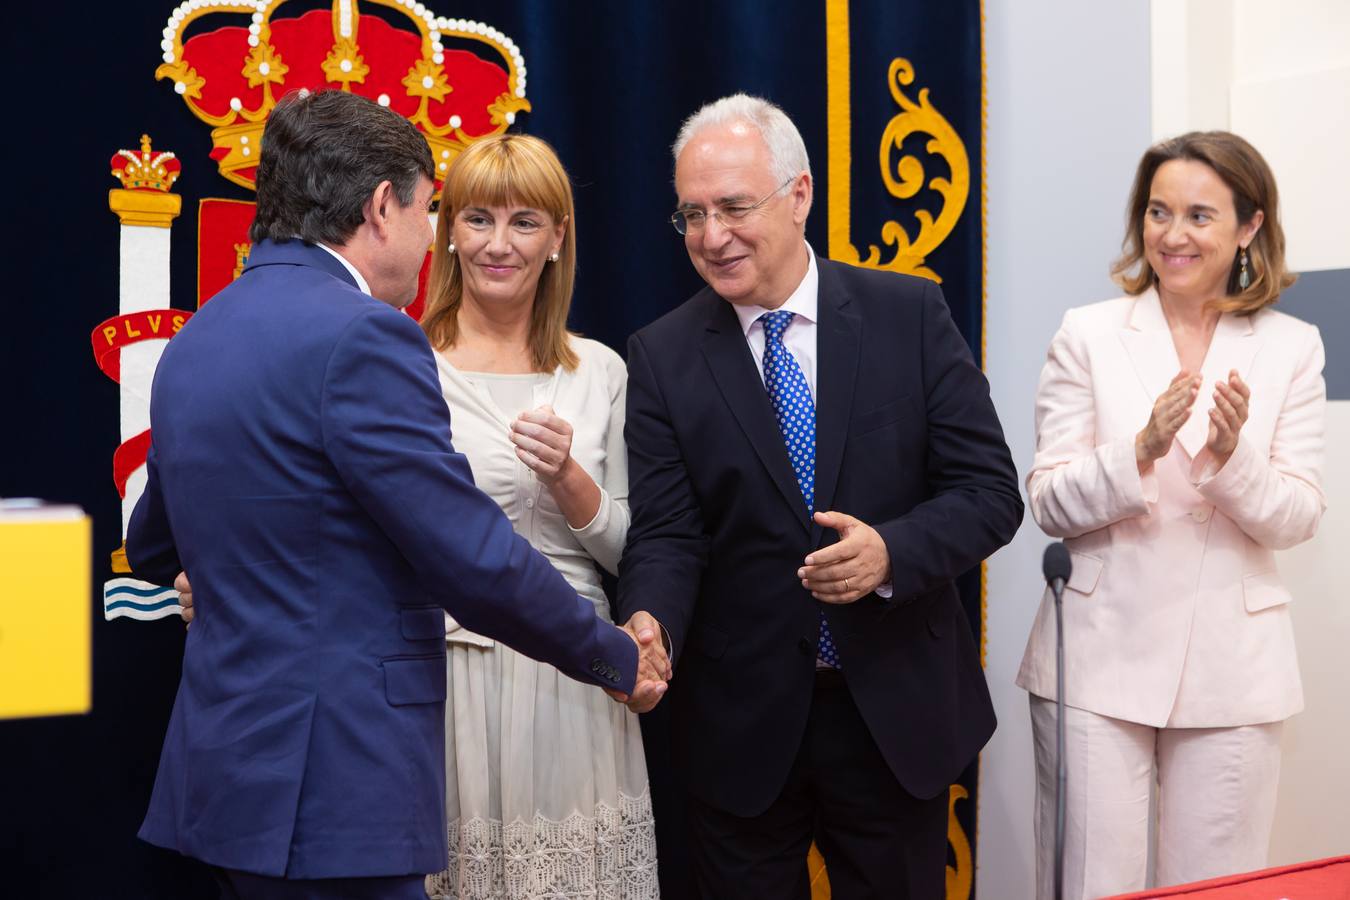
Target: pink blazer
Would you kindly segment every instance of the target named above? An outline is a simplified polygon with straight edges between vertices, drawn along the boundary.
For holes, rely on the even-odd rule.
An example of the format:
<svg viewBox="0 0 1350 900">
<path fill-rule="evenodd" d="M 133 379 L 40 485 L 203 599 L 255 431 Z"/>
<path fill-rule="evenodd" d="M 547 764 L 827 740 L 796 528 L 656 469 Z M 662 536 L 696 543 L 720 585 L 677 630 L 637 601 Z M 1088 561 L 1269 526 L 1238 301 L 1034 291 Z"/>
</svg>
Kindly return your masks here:
<svg viewBox="0 0 1350 900">
<path fill-rule="evenodd" d="M 1317 328 L 1269 308 L 1247 317 L 1226 314 L 1220 319 L 1202 369 L 1204 383 L 1191 416 L 1166 455 L 1141 479 L 1134 456 L 1134 440 L 1180 365 L 1157 295 L 1151 291 L 1070 310 L 1053 340 L 1039 383 L 1036 406 L 1037 452 L 1026 483 L 1033 517 L 1049 536 L 1067 539 L 1074 566 L 1064 597 L 1067 705 L 1154 727 L 1216 727 L 1279 721 L 1302 709 L 1303 701 L 1289 610 L 1290 595 L 1280 578 L 1272 551 L 1296 545 L 1314 535 L 1326 502 L 1319 482 L 1324 452 L 1324 348 Z M 1221 469 L 1204 448 L 1214 384 L 1235 368 L 1251 389 L 1250 413 L 1234 453 Z M 1047 592 L 1032 629 L 1016 683 L 1037 696 L 1055 699 L 1054 609 Z"/>
</svg>

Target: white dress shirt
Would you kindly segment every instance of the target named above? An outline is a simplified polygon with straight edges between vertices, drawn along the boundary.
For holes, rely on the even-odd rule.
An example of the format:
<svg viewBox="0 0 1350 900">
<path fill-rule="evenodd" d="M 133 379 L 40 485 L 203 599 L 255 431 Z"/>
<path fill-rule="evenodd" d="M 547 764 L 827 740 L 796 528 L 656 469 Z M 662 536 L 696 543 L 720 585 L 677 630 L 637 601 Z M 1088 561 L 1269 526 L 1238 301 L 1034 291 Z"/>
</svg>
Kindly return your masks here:
<svg viewBox="0 0 1350 900">
<path fill-rule="evenodd" d="M 778 309 L 794 313 L 794 317 L 784 331 L 783 340 L 785 346 L 797 362 L 807 383 L 814 403 L 816 396 L 816 375 L 818 303 L 818 288 L 819 276 L 814 253 L 807 244 L 808 269 L 800 284 Z M 759 317 L 774 310 L 762 306 L 733 305 L 760 375 L 763 381 L 763 358 L 765 342 L 764 326 Z"/>
<path fill-rule="evenodd" d="M 784 331 L 783 344 L 797 362 L 807 383 L 813 402 L 817 400 L 817 342 L 819 274 L 813 249 L 807 243 L 808 269 L 799 285 L 778 309 L 794 313 L 794 317 Z M 760 318 L 772 309 L 760 306 L 734 305 L 734 309 L 740 323 L 762 381 L 764 377 L 763 361 L 765 341 L 764 326 Z M 882 599 L 890 599 L 893 593 L 893 584 L 888 581 L 878 586 L 875 591 Z"/>
<path fill-rule="evenodd" d="M 336 258 L 353 277 L 356 282 L 357 287 L 364 293 L 371 296 L 371 291 L 368 283 L 359 271 L 344 257 L 338 252 L 325 244 L 319 243 L 318 246 Z"/>
</svg>

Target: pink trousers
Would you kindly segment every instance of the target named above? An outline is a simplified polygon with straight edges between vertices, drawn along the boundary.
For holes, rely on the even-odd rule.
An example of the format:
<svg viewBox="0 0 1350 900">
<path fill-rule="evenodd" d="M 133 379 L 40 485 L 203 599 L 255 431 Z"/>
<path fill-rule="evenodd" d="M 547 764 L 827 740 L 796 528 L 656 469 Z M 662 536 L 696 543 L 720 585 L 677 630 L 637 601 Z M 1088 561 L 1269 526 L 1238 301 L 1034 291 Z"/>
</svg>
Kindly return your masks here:
<svg viewBox="0 0 1350 900">
<path fill-rule="evenodd" d="M 1150 831 L 1150 794 L 1156 778 L 1158 789 L 1157 809 L 1156 886 L 1167 886 L 1266 867 L 1278 782 L 1282 722 L 1223 728 L 1155 728 L 1066 707 L 1067 785 L 1064 900 L 1082 900 L 1145 889 Z M 1037 899 L 1048 900 L 1053 896 L 1056 761 L 1055 702 L 1030 696 L 1037 776 L 1035 830 L 1037 853 Z"/>
</svg>

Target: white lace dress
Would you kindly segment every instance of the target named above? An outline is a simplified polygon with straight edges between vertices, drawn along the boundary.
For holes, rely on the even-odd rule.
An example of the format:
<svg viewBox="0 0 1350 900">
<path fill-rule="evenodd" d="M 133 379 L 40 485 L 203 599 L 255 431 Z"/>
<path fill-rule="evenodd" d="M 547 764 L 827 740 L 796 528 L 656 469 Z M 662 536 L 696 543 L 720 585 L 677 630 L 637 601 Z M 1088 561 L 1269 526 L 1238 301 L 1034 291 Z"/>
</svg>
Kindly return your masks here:
<svg viewBox="0 0 1350 900">
<path fill-rule="evenodd" d="M 561 900 L 645 900 L 659 897 L 654 829 L 638 718 L 603 693 L 447 620 L 448 678 L 446 762 L 449 857 L 447 870 L 426 880 L 429 897 L 468 900 L 547 898 Z M 454 445 L 469 459 L 477 484 L 499 503 L 518 532 L 546 556 L 603 618 L 611 618 L 595 563 L 615 572 L 628 527 L 626 462 L 622 436 L 627 371 L 617 354 L 592 340 L 573 339 L 582 362 L 576 371 L 534 375 L 486 375 L 460 372 L 438 354 L 442 388 L 451 412 Z M 506 432 L 520 411 L 549 403 L 574 429 L 572 455 L 602 488 L 602 503 L 596 519 L 580 530 L 570 528 L 548 491 L 516 457 Z"/>
</svg>

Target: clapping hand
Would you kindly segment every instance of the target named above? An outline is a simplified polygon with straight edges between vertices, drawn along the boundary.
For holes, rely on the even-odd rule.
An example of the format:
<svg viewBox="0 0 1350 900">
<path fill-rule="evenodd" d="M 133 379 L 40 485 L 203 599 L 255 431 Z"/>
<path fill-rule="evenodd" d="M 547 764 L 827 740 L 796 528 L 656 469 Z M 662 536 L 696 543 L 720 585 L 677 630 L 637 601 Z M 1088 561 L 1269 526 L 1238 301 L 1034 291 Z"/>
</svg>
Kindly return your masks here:
<svg viewBox="0 0 1350 900">
<path fill-rule="evenodd" d="M 179 594 L 179 603 L 182 608 L 180 614 L 187 627 L 190 627 L 195 615 L 191 585 L 185 572 L 181 572 L 176 576 L 173 587 Z"/>
<path fill-rule="evenodd" d="M 1167 389 L 1155 402 L 1148 422 L 1135 438 L 1135 455 L 1140 471 L 1144 471 L 1155 461 L 1168 453 L 1177 433 L 1189 417 L 1202 380 L 1199 374 L 1181 370 L 1172 380 Z"/>
<path fill-rule="evenodd" d="M 1215 407 L 1209 411 L 1210 423 L 1206 445 L 1220 468 L 1228 461 L 1236 447 L 1240 430 L 1247 420 L 1249 413 L 1250 390 L 1236 370 L 1230 370 L 1228 381 L 1217 381 L 1214 395 Z"/>
<path fill-rule="evenodd" d="M 851 603 L 872 592 L 890 578 L 890 558 L 885 543 L 877 531 L 857 518 L 840 512 L 828 511 L 814 513 L 814 522 L 838 532 L 840 540 L 836 543 L 813 552 L 804 559 L 805 565 L 796 571 L 804 586 L 817 600 L 837 604 Z"/>
<path fill-rule="evenodd" d="M 661 639 L 661 629 L 659 623 L 648 613 L 640 611 L 635 613 L 623 627 L 638 647 L 638 671 L 633 694 L 627 695 L 607 688 L 606 692 L 617 701 L 622 702 L 635 713 L 647 712 L 654 708 L 667 690 L 667 683 L 673 673 L 667 651 Z"/>
</svg>

